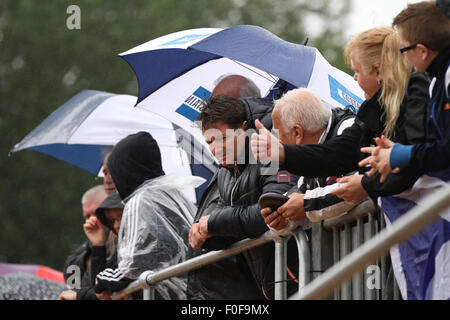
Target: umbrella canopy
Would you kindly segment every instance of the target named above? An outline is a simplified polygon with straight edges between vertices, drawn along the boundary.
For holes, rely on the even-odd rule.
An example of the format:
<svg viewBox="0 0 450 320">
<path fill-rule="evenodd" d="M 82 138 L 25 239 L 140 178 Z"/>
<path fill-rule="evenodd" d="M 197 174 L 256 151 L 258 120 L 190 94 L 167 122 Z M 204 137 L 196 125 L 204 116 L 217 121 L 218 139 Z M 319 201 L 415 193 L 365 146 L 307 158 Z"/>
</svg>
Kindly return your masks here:
<svg viewBox="0 0 450 320">
<path fill-rule="evenodd" d="M 120 54 L 129 64 L 136 74 L 139 85 L 139 93 L 137 105 L 164 116 L 184 128 L 188 128 L 199 114 L 199 100 L 209 97 L 215 85 L 214 80 L 224 74 L 240 74 L 253 80 L 260 88 L 262 93 L 266 94 L 281 79 L 297 87 L 306 87 L 316 92 L 330 108 L 352 105 L 355 112 L 364 99 L 363 92 L 351 76 L 329 64 L 316 48 L 291 43 L 283 40 L 261 27 L 246 25 L 241 25 L 224 29 L 208 28 L 186 30 L 163 36 L 145 43 Z"/>
<path fill-rule="evenodd" d="M 85 90 L 76 95 L 55 111 L 13 148 L 10 152 L 15 152 L 26 149 L 37 151 L 57 158 L 95 174 L 101 176 L 103 160 L 107 150 L 123 138 L 139 131 L 147 131 L 154 137 L 160 147 L 163 169 L 167 174 L 174 173 L 181 176 L 198 175 L 209 181 L 216 169 L 214 159 L 203 139 L 196 140 L 183 130 L 169 121 L 154 113 L 132 107 L 136 102 L 136 97 L 129 95 L 121 95 L 92 90 Z M 195 190 L 185 190 L 193 201 L 197 201 L 208 183 L 204 184 Z M 192 161 L 201 158 L 209 161 Z M 202 135 L 198 128 L 198 135 Z"/>
<path fill-rule="evenodd" d="M 44 279 L 56 282 L 65 283 L 63 273 L 48 267 L 40 265 L 26 264 L 18 264 L 0 263 L 0 276 L 19 272 L 28 274 Z"/>
<path fill-rule="evenodd" d="M 67 288 L 65 284 L 48 280 L 37 276 L 22 272 L 13 273 L 4 275 L 0 275 L 0 300 L 57 300 L 62 291 L 67 290 Z"/>
</svg>

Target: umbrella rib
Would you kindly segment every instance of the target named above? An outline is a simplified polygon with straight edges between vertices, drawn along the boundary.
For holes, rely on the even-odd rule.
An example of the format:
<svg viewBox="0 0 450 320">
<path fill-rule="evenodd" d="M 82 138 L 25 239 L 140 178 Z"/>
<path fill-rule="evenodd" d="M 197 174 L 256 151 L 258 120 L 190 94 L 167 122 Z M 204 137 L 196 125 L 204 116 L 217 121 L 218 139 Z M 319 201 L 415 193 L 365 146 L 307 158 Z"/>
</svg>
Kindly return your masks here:
<svg viewBox="0 0 450 320">
<path fill-rule="evenodd" d="M 237 61 L 233 59 L 230 59 L 230 60 L 243 67 L 251 71 L 269 81 L 273 81 L 271 82 L 276 83 L 277 81 L 270 73 L 266 72 L 266 74 L 272 79 L 270 79 L 262 74 L 259 73 L 252 69 L 248 67 L 244 64 Z"/>
</svg>

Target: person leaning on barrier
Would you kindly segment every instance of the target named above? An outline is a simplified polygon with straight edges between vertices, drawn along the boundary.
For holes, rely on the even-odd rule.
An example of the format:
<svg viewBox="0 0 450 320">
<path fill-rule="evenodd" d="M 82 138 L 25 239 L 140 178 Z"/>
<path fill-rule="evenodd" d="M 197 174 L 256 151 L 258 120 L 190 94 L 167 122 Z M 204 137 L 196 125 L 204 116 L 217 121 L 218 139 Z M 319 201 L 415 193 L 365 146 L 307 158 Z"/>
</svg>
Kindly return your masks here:
<svg viewBox="0 0 450 320">
<path fill-rule="evenodd" d="M 258 237 L 269 229 L 260 214 L 260 210 L 257 202 L 261 194 L 268 192 L 284 193 L 294 186 L 297 179 L 292 178 L 288 181 L 278 182 L 278 169 L 268 175 L 262 174 L 263 165 L 256 163 L 252 157 L 248 144 L 248 133 L 253 127 L 256 116 L 267 125 L 271 127 L 271 112 L 274 104 L 269 100 L 259 99 L 259 104 L 253 104 L 256 100 L 246 99 L 237 99 L 226 96 L 217 96 L 204 105 L 199 116 L 202 126 L 202 130 L 206 141 L 220 165 L 220 169 L 216 173 L 217 184 L 220 198 L 214 209 L 208 211 L 192 226 L 189 237 L 190 245 L 195 249 L 203 248 L 212 250 L 223 249 L 239 240 Z M 257 284 L 260 288 L 259 298 L 273 298 L 274 258 L 274 243 L 270 243 L 247 251 L 243 253 L 248 265 Z M 223 283 L 224 290 L 233 290 L 227 287 L 227 283 Z M 246 272 L 244 268 L 239 272 Z"/>
<path fill-rule="evenodd" d="M 281 98 L 275 102 L 275 106 L 272 114 L 273 128 L 278 130 L 280 142 L 295 145 L 320 144 L 340 134 L 348 127 L 354 124 L 355 114 L 349 109 L 336 108 L 329 110 L 316 94 L 305 88 L 298 88 L 290 91 Z M 334 216 L 347 211 L 356 204 L 345 202 L 334 195 L 328 193 L 340 185 L 336 182 L 337 176 L 324 178 L 300 177 L 297 187 L 292 188 L 289 195 L 290 200 L 273 212 L 270 208 L 262 208 L 261 213 L 269 227 L 276 230 L 284 229 L 290 221 L 298 221 L 306 218 L 315 222 Z"/>
<path fill-rule="evenodd" d="M 143 271 L 157 271 L 186 260 L 188 244 L 188 234 L 196 207 L 181 191 L 185 188 L 198 186 L 205 180 L 198 177 L 177 177 L 173 175 L 166 176 L 162 168 L 160 150 L 158 144 L 148 132 L 138 132 L 123 139 L 114 147 L 107 161 L 107 165 L 120 197 L 125 203 L 123 214 L 110 217 L 115 223 L 115 229 L 120 224 L 118 231 L 117 256 L 118 265 L 116 269 L 109 268 L 99 273 L 96 278 L 95 291 L 99 299 L 108 299 L 112 293 L 124 289 L 131 281 L 137 279 Z M 179 275 L 155 284 L 157 298 L 168 299 L 186 299 L 186 275 Z"/>
<path fill-rule="evenodd" d="M 380 182 L 380 174 L 370 176 L 366 175 L 360 180 L 349 180 L 342 188 L 335 190 L 335 194 L 348 201 L 358 201 L 361 190 L 366 191 L 375 202 L 379 204 L 384 214 L 388 229 L 396 217 L 412 208 L 412 202 L 402 198 L 402 192 L 413 194 L 410 188 L 416 185 L 423 185 L 421 177 L 422 171 L 411 168 L 399 174 L 390 176 L 384 184 Z M 403 102 L 400 106 L 394 128 L 390 138 L 405 145 L 424 142 L 426 138 L 425 122 L 427 117 L 428 92 L 427 88 L 429 81 L 423 73 L 417 72 L 412 74 L 409 80 Z M 351 59 L 355 52 L 359 53 L 360 64 L 366 68 L 374 61 L 369 58 L 383 57 L 383 47 L 377 39 L 377 34 L 373 32 L 366 32 L 354 38 L 347 47 L 345 52 L 347 61 L 351 64 Z M 394 274 L 404 299 L 408 298 L 405 288 L 405 277 L 400 275 L 406 262 L 407 268 L 407 278 L 414 279 L 413 283 L 417 284 L 420 277 L 418 273 L 411 272 L 415 275 L 410 276 L 411 271 L 416 267 L 412 267 L 403 254 L 403 262 L 399 262 L 399 247 L 391 249 L 391 257 L 393 274 L 389 272 L 387 282 L 391 282 Z M 422 256 L 425 252 L 423 239 L 428 238 L 419 236 L 420 240 L 409 247 L 409 240 L 399 245 L 402 251 L 410 253 L 408 260 L 413 261 L 417 260 L 428 261 Z M 395 34 L 397 38 L 396 46 L 391 49 L 396 51 L 391 54 L 401 56 L 399 35 Z M 418 258 L 414 252 L 417 247 L 421 247 L 422 258 Z M 389 298 L 393 293 L 388 290 L 385 296 Z M 423 188 L 419 186 L 420 192 L 425 195 Z"/>
<path fill-rule="evenodd" d="M 342 199 L 358 203 L 368 196 L 375 200 L 377 196 L 402 192 L 411 186 L 421 174 L 413 171 L 406 172 L 401 178 L 385 186 L 379 183 L 379 175 L 370 177 L 364 174 L 367 169 L 358 166 L 359 161 L 367 156 L 359 148 L 374 144 L 374 138 L 383 135 L 411 141 L 423 139 L 423 125 L 427 101 L 427 88 L 429 81 L 423 73 L 417 72 L 411 74 L 411 66 L 403 57 L 399 50 L 399 38 L 394 29 L 389 27 L 380 27 L 370 29 L 356 36 L 346 48 L 346 61 L 355 72 L 354 78 L 365 92 L 366 99 L 360 107 L 353 125 L 345 130 L 342 134 L 331 139 L 322 144 L 298 146 L 280 143 L 264 126 L 257 124 L 259 134 L 252 134 L 251 145 L 255 157 L 264 161 L 278 161 L 281 167 L 295 174 L 319 177 L 324 177 L 344 174 L 353 171 L 359 171 L 360 175 L 353 175 L 339 179 L 343 186 L 331 192 Z"/>
<path fill-rule="evenodd" d="M 90 268 L 92 253 L 92 243 L 90 242 L 88 236 L 88 240 L 67 257 L 63 271 L 64 279 L 67 283 L 69 279 L 72 280 L 72 275 L 77 275 L 80 279 L 73 279 L 79 290 L 82 287 L 88 287 L 94 284 L 91 280 Z M 91 188 L 84 193 L 81 199 L 82 208 L 83 212 L 83 216 L 85 223 L 92 217 L 95 217 L 95 213 L 97 208 L 107 196 L 103 185 L 98 185 Z M 65 290 L 60 294 L 60 299 L 83 299 L 85 298 L 82 292 L 75 290 Z M 68 283 L 70 287 L 73 284 Z"/>
<path fill-rule="evenodd" d="M 234 299 L 241 300 L 262 298 L 261 293 L 253 278 L 243 255 L 238 253 L 237 255 L 209 264 L 201 268 L 194 270 L 188 272 L 188 287 L 187 298 L 191 300 L 223 300 Z M 220 95 L 231 96 L 237 98 L 251 97 L 256 98 L 260 98 L 260 92 L 257 86 L 249 79 L 239 75 L 224 75 L 215 81 L 216 86 L 212 92 L 211 99 Z M 219 192 L 217 182 L 217 170 L 203 194 L 198 207 L 194 222 L 198 222 L 200 218 L 210 213 L 215 207 L 219 199 Z M 196 250 L 189 246 L 188 257 L 193 258 L 210 251 L 204 247 L 200 250 Z M 258 101 L 258 99 L 251 99 L 252 103 Z M 253 103 L 249 108 L 253 109 Z"/>
<path fill-rule="evenodd" d="M 91 243 L 90 253 L 90 262 L 89 271 L 90 281 L 85 282 L 80 287 L 65 293 L 60 296 L 60 300 L 98 300 L 94 289 L 96 276 L 100 272 L 106 268 L 117 268 L 117 255 L 116 246 L 107 230 L 111 230 L 114 235 L 118 235 L 118 226 L 113 217 L 122 214 L 124 206 L 118 194 L 117 190 L 113 190 L 97 208 L 94 215 L 90 216 L 86 221 L 83 227 L 86 235 Z"/>
<path fill-rule="evenodd" d="M 392 139 L 395 144 L 404 145 L 400 149 L 411 150 L 411 156 L 406 167 L 396 174 L 389 174 L 382 185 L 389 185 L 392 180 L 397 179 L 412 171 L 421 175 L 412 187 L 401 193 L 387 193 L 378 200 L 388 220 L 388 226 L 416 206 L 423 206 L 426 199 L 433 197 L 439 189 L 448 185 L 450 178 L 449 156 L 450 110 L 448 95 L 450 78 L 449 64 L 450 26 L 450 19 L 437 9 L 434 2 L 426 1 L 409 5 L 394 18 L 393 25 L 398 27 L 403 54 L 420 71 L 426 71 L 433 78 L 428 91 L 431 97 L 427 103 L 428 116 L 422 129 L 424 136 L 423 141 L 405 141 Z M 450 295 L 448 259 L 442 258 L 450 256 L 450 248 L 447 234 L 450 234 L 449 209 L 440 217 L 413 236 L 390 250 L 396 277 L 403 299 L 449 299 Z M 387 151 L 381 148 L 380 152 Z"/>
<path fill-rule="evenodd" d="M 107 161 L 112 149 L 111 147 L 105 151 L 103 159 L 103 186 L 97 186 L 86 192 L 82 197 L 83 215 L 86 222 L 91 216 L 95 215 L 95 209 L 104 197 L 110 194 L 116 189 L 107 166 Z M 92 286 L 96 283 L 91 281 L 90 282 L 91 276 L 89 269 L 92 243 L 88 240 L 73 253 L 67 259 L 64 269 L 64 275 L 66 283 L 70 275 L 67 273 L 67 269 L 71 266 L 76 266 L 81 272 L 81 281 L 79 287 L 87 287 Z M 92 292 L 77 288 L 74 290 L 65 290 L 60 297 L 61 299 L 72 300 L 76 299 L 80 300 L 91 299 L 95 299 L 95 295 L 92 295 Z M 106 228 L 105 232 L 107 232 L 107 256 L 109 260 L 115 257 L 115 249 L 117 241 L 116 233 L 114 234 L 113 230 Z M 69 287 L 73 287 L 70 283 Z M 100 198 L 95 197 L 100 196 Z"/>
<path fill-rule="evenodd" d="M 380 175 L 368 176 L 364 174 L 367 169 L 358 166 L 359 161 L 366 157 L 360 148 L 374 144 L 374 138 L 383 134 L 396 140 L 406 142 L 421 141 L 424 137 L 424 125 L 428 95 L 428 79 L 423 73 L 417 72 L 410 75 L 411 68 L 400 52 L 399 35 L 389 26 L 370 29 L 356 36 L 348 45 L 345 52 L 347 62 L 355 72 L 354 78 L 365 92 L 366 99 L 359 109 L 354 124 L 345 130 L 342 134 L 319 145 L 298 146 L 281 144 L 261 126 L 260 134 L 252 136 L 252 149 L 256 156 L 266 160 L 281 161 L 283 167 L 297 174 L 307 174 L 317 176 L 342 174 L 348 171 L 359 170 L 360 174 L 339 179 L 343 186 L 331 192 L 344 200 L 358 203 L 368 195 L 377 205 L 377 198 L 381 196 L 397 194 L 410 188 L 422 174 L 414 170 L 405 170 L 402 174 L 390 175 L 384 184 L 379 183 Z M 270 152 L 264 152 L 268 141 L 272 142 L 267 148 L 278 148 L 280 157 L 270 159 Z"/>
<path fill-rule="evenodd" d="M 450 3 L 443 1 L 441 11 L 434 1 L 425 1 L 417 3 L 411 4 L 394 18 L 393 25 L 398 28 L 403 55 L 420 71 L 426 72 L 432 79 L 430 86 L 430 100 L 428 106 L 430 116 L 426 120 L 427 141 L 410 145 L 379 139 L 377 143 L 383 143 L 382 148 L 377 148 L 377 157 L 370 157 L 360 164 L 364 165 L 369 163 L 382 174 L 382 181 L 394 168 L 395 172 L 408 166 L 423 171 L 438 171 L 447 169 L 450 165 L 450 21 L 448 14 Z M 370 152 L 375 148 L 365 150 Z"/>
<path fill-rule="evenodd" d="M 423 72 L 414 72 L 409 79 L 402 103 L 398 109 L 392 108 L 392 114 L 396 120 L 390 137 L 394 140 L 407 144 L 422 142 L 425 138 L 425 132 L 424 123 L 426 118 L 427 88 L 429 81 Z M 333 193 L 348 201 L 360 202 L 361 194 L 368 194 L 375 202 L 377 197 L 397 194 L 411 187 L 421 175 L 419 171 L 410 169 L 405 171 L 402 175 L 392 176 L 387 184 L 379 183 L 380 175 L 378 174 L 371 177 L 367 175 L 342 179 L 344 186 Z M 382 28 L 386 31 L 382 33 L 377 29 L 372 29 L 362 33 L 353 39 L 347 47 L 345 52 L 347 64 L 362 71 L 378 61 L 384 61 L 386 70 L 390 64 L 387 57 L 383 59 L 383 54 L 387 56 L 383 38 L 392 37 L 396 38 L 395 46 L 391 48 L 393 57 L 397 56 L 404 61 L 400 51 L 397 51 L 399 47 L 399 36 L 388 28 Z M 394 75 L 391 70 L 382 82 L 383 85 L 385 81 L 394 82 L 400 71 Z M 359 80 L 365 83 L 371 81 L 369 76 Z M 383 121 L 383 116 L 381 116 L 379 126 Z M 384 100 L 389 102 L 389 95 Z M 395 90 L 390 95 L 395 96 Z"/>
</svg>

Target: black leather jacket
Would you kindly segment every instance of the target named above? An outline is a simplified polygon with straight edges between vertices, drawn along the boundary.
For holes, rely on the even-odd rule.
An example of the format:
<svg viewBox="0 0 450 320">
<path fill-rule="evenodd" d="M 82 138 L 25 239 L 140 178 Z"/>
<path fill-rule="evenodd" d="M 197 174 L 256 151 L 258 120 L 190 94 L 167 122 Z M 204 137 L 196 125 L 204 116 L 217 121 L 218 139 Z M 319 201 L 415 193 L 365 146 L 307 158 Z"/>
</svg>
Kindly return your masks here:
<svg viewBox="0 0 450 320">
<path fill-rule="evenodd" d="M 264 299 L 261 291 L 254 280 L 252 274 L 245 258 L 242 253 L 189 272 L 188 274 L 187 297 L 188 300 L 256 300 Z M 218 169 L 211 180 L 202 197 L 194 222 L 197 222 L 202 216 L 209 215 L 216 206 L 219 199 L 219 190 L 217 180 Z M 238 240 L 231 237 L 226 239 L 222 237 L 212 237 L 201 249 L 195 250 L 189 246 L 188 258 L 196 257 L 206 253 L 212 250 L 225 248 L 228 243 L 233 243 Z"/>
<path fill-rule="evenodd" d="M 213 208 L 202 214 L 211 214 L 208 223 L 208 232 L 213 236 L 206 241 L 203 247 L 204 249 L 213 250 L 223 249 L 241 239 L 258 237 L 268 230 L 260 213 L 261 209 L 257 202 L 262 193 L 269 192 L 285 193 L 296 184 L 298 177 L 290 176 L 290 182 L 278 182 L 278 175 L 261 175 L 261 169 L 262 165 L 255 162 L 247 144 L 246 149 L 247 159 L 246 164 L 240 165 L 234 168 L 219 168 L 214 178 L 216 185 L 218 196 Z M 249 268 L 260 290 L 259 297 L 263 298 L 261 291 L 267 299 L 273 298 L 274 260 L 274 244 L 270 243 L 247 251 L 237 257 L 245 257 L 248 266 L 239 265 L 243 276 L 248 273 L 247 268 Z M 265 99 L 247 98 L 242 100 L 246 106 L 247 124 L 248 129 L 254 128 L 254 119 L 259 119 L 267 129 L 272 129 L 271 115 L 273 108 L 273 101 Z M 295 268 L 298 262 L 294 261 L 290 264 Z M 236 296 L 238 290 L 231 288 Z M 211 279 L 218 275 L 211 274 Z M 296 260 L 296 254 L 291 255 Z M 202 210 L 202 202 L 199 209 Z"/>
</svg>

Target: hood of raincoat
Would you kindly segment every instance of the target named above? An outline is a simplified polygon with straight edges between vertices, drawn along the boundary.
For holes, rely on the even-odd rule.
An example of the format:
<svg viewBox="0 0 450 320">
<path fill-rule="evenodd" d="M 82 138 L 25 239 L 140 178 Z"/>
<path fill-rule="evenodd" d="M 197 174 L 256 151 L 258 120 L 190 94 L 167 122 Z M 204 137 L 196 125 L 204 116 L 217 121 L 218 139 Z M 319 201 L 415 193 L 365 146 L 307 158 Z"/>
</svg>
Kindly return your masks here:
<svg viewBox="0 0 450 320">
<path fill-rule="evenodd" d="M 113 149 L 108 159 L 107 165 L 121 199 L 124 200 L 145 181 L 151 179 L 164 175 L 161 162 L 161 155 L 159 147 L 155 139 L 147 132 L 142 131 L 126 137 L 117 143 Z"/>
<path fill-rule="evenodd" d="M 118 237 L 118 266 L 121 274 L 130 279 L 137 279 L 143 271 L 150 271 L 155 272 L 186 260 L 189 245 L 188 238 L 189 232 L 197 207 L 181 192 L 185 188 L 196 188 L 206 180 L 199 177 L 181 177 L 174 175 L 164 175 L 145 182 L 132 193 L 126 201 Z M 186 299 L 186 275 L 179 275 L 158 283 L 155 288 L 164 299 Z"/>
</svg>

